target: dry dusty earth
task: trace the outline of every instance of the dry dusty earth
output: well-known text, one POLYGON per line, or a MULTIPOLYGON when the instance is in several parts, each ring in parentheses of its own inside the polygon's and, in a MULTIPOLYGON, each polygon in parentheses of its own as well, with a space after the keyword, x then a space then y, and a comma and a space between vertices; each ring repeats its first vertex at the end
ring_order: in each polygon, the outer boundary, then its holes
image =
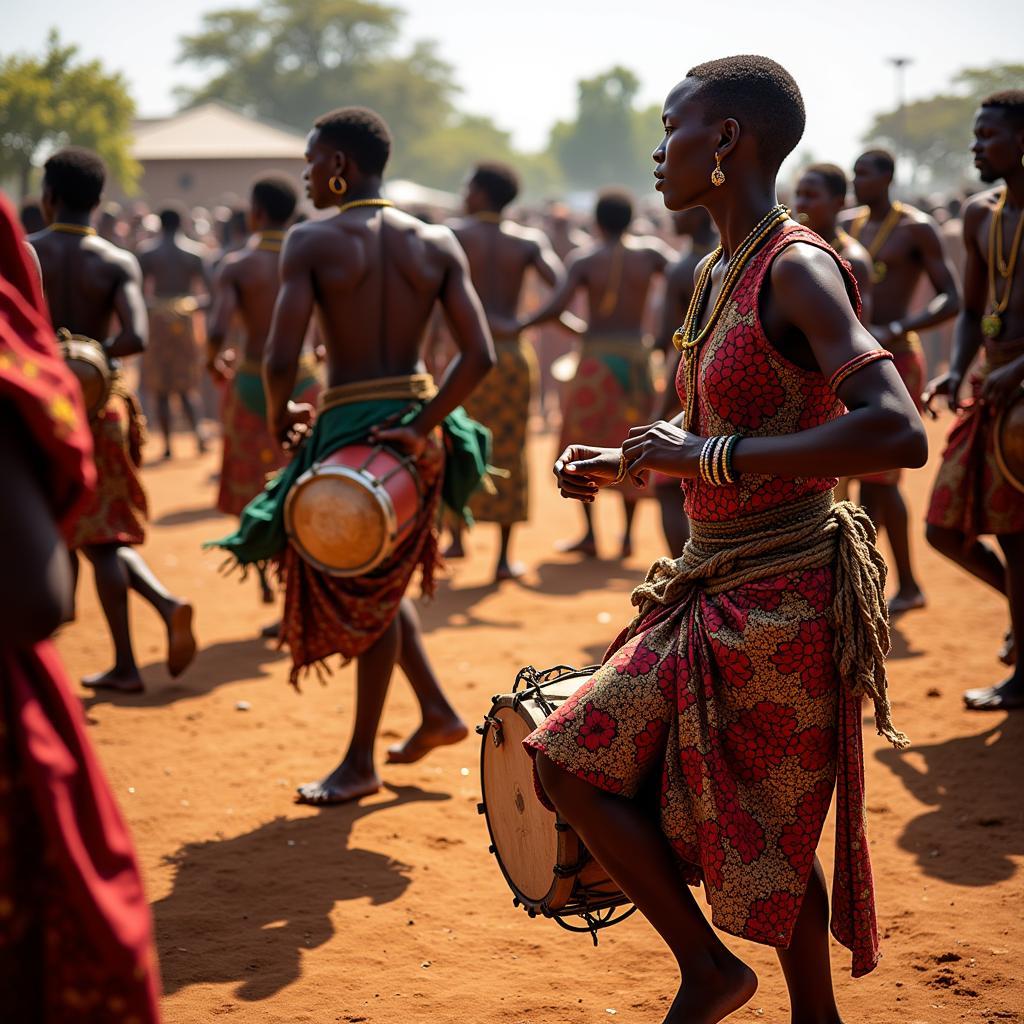
MULTIPOLYGON (((288 688, 286 657, 254 637, 272 611, 258 604, 256 586, 218 576, 219 554, 200 551, 200 541, 227 532, 230 522, 214 513, 216 459, 190 457, 188 438, 179 438, 180 460, 146 468, 153 518, 145 554, 169 586, 196 601, 202 650, 192 670, 173 683, 163 669, 163 635, 155 616, 142 603, 133 604, 134 625, 148 692, 138 697, 83 696, 93 737, 134 834, 154 912, 168 1024, 214 1021, 406 1024, 572 1024, 586 1021, 659 1022, 677 985, 673 965, 649 926, 637 916, 605 934, 599 946, 512 908, 510 894, 487 850, 485 826, 475 809, 480 796, 476 737, 409 767, 384 767, 385 790, 358 805, 318 810, 292 804, 294 787, 332 766, 348 733, 353 705, 353 670, 336 671, 325 687, 311 679, 298 694, 288 688)), ((898 756, 869 731, 867 764, 871 841, 885 958, 872 976, 852 982, 845 950, 833 949, 835 981, 847 1024, 1024 1021, 1024 942, 1022 916, 1024 714, 970 714, 961 708, 960 691, 999 679, 995 653, 1007 622, 999 600, 917 542, 917 553, 931 606, 898 621, 891 667, 895 709, 915 746, 898 756)), ((576 511, 558 499, 548 474, 553 440, 544 435, 532 447, 535 480, 533 521, 518 537, 518 555, 533 567, 521 584, 487 585, 495 544, 494 528, 481 526, 471 537, 472 554, 423 613, 429 648, 459 711, 473 724, 487 712, 490 695, 508 689, 520 665, 592 662, 629 612, 628 593, 662 549, 654 505, 646 501, 638 518, 638 552, 632 559, 584 562, 553 552, 553 541, 574 532, 576 511)), ((78 621, 63 632, 58 643, 73 676, 108 667, 109 644, 86 572, 78 621)), ((730 939, 761 975, 760 991, 733 1019, 785 1023, 789 1018, 778 966, 770 950, 730 939)), ((382 746, 415 725, 411 691, 399 676, 388 700, 382 746)), ((910 479, 915 524, 919 522, 942 434, 933 427, 933 465, 910 479)), ((599 501, 603 547, 610 555, 620 513, 613 497, 599 501)), ((830 874, 831 823, 821 849, 830 874)))

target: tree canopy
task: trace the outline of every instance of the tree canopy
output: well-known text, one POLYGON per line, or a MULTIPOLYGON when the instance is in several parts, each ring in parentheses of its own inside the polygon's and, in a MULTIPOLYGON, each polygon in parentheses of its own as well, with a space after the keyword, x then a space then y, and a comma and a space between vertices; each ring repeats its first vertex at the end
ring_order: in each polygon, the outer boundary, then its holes
POLYGON ((140 169, 130 156, 131 130, 135 107, 124 78, 120 74, 107 72, 99 61, 77 61, 78 48, 62 44, 56 29, 49 34, 46 51, 42 57, 15 55, 0 59, 0 178, 16 178, 23 197, 29 189, 32 169, 49 151, 71 143, 97 150, 126 191, 133 189, 140 169))

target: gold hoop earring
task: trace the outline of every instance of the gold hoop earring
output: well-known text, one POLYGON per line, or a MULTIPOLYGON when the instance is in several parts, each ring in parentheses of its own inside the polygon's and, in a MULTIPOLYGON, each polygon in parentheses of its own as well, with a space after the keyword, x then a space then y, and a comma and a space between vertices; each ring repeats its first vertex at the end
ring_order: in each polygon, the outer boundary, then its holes
POLYGON ((710 180, 713 186, 717 188, 724 184, 726 180, 725 174, 721 167, 721 156, 715 152, 716 168, 712 171, 710 180))
POLYGON ((334 175, 329 180, 329 187, 332 193, 340 197, 346 193, 348 188, 347 183, 340 175, 334 175))

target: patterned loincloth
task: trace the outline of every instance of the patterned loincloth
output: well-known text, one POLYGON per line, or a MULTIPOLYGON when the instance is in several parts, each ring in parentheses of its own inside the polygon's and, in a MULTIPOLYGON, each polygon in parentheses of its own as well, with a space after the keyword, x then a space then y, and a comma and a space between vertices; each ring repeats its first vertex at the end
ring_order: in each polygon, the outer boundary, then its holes
MULTIPOLYGON (((903 337, 895 339, 886 346, 894 354, 893 362, 911 397, 919 412, 922 410, 921 397, 927 378, 927 368, 923 349, 918 334, 912 331, 906 333, 903 337)), ((883 472, 859 477, 861 482, 871 484, 894 485, 899 483, 902 477, 903 470, 899 468, 883 472)))
POLYGON ((521 339, 496 342, 497 364, 463 403, 468 415, 488 428, 492 436, 492 463, 499 473, 493 475, 494 491, 480 490, 473 496, 470 505, 474 520, 508 525, 528 520, 529 490, 527 453, 527 432, 531 400, 537 377, 537 362, 531 345, 521 339))
POLYGON ((188 393, 198 389, 200 382, 200 355, 196 342, 193 318, 197 307, 195 299, 189 296, 155 300, 149 306, 149 339, 142 358, 141 387, 147 394, 158 395, 188 393))
POLYGON ((110 543, 135 545, 142 544, 145 538, 145 522, 148 515, 147 499, 139 471, 142 461, 145 422, 135 396, 131 394, 118 373, 111 395, 103 409, 90 423, 92 434, 97 477, 96 493, 83 510, 72 531, 71 548, 110 543))
MULTIPOLYGON (((650 423, 657 393, 650 362, 650 352, 639 335, 624 337, 587 337, 583 341, 579 364, 574 379, 566 386, 559 453, 572 443, 601 447, 619 447, 633 427, 650 423)), ((631 500, 651 495, 651 490, 637 488, 627 481, 617 487, 631 500)))
MULTIPOLYGON (((793 510, 781 509, 725 525, 693 522, 693 537, 680 560, 658 562, 633 599, 642 611, 611 646, 601 669, 525 741, 530 752, 541 751, 565 770, 608 792, 634 798, 649 779, 659 784, 661 828, 679 859, 682 876, 690 885, 703 882, 715 925, 725 931, 777 947, 789 946, 834 788, 838 787, 836 873, 833 886, 833 933, 853 951, 853 974, 868 973, 879 958, 864 813, 860 694, 847 679, 878 670, 884 651, 867 652, 858 628, 869 622, 866 635, 888 641, 883 598, 885 569, 877 554, 866 555, 875 532, 865 514, 849 505, 833 506, 827 494, 803 501, 817 525, 782 538, 793 510), (855 667, 836 658, 837 621, 850 644, 862 645, 863 661, 855 667), (780 546, 768 556, 744 556, 743 550, 774 534, 780 546), (848 568, 858 562, 855 585, 848 568)), ((883 682, 878 723, 889 722, 883 682)), ((888 725, 886 729, 896 743, 906 741, 888 725)))
POLYGON ((417 568, 421 569, 422 589, 428 595, 434 591, 434 573, 440 565, 436 526, 441 499, 458 516, 466 512, 465 504, 485 474, 489 458, 489 433, 459 409, 448 416, 416 463, 424 496, 416 523, 408 537, 382 566, 360 577, 333 577, 305 563, 288 540, 284 527, 284 503, 295 480, 315 464, 343 446, 364 442, 371 428, 397 415, 400 423, 412 420, 434 387, 428 375, 414 375, 328 389, 321 395, 319 412, 311 434, 288 465, 269 482, 263 492, 244 509, 236 533, 205 545, 224 548, 240 566, 279 561, 286 594, 280 640, 290 648, 293 665, 290 679, 295 684, 303 667, 321 664, 329 655, 338 654, 346 661, 367 651, 388 627, 417 568), (392 393, 390 397, 373 397, 374 388, 378 394, 392 393), (393 397, 402 391, 408 397, 393 397))
MULTIPOLYGON (((263 490, 268 476, 284 466, 289 459, 276 444, 267 427, 264 388, 259 364, 242 362, 225 389, 222 411, 223 433, 222 462, 217 507, 223 513, 238 516, 247 504, 263 490)), ((292 401, 316 405, 320 390, 313 360, 301 360, 292 401)))
POLYGON ((949 434, 932 493, 927 518, 929 525, 957 530, 963 534, 968 545, 980 534, 1006 535, 1024 532, 1024 494, 1008 481, 999 466, 993 450, 994 429, 999 411, 979 401, 987 373, 1024 354, 1024 342, 1016 344, 986 344, 986 361, 971 378, 972 398, 966 401, 949 434))

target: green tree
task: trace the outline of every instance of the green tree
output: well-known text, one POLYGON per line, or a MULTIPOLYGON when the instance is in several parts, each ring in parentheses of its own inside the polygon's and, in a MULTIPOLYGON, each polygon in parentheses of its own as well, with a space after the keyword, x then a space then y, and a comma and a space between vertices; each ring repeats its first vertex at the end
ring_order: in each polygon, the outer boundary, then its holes
POLYGON ((923 178, 931 187, 951 187, 960 185, 969 180, 971 132, 973 115, 981 99, 993 92, 1009 88, 1018 88, 1024 77, 1024 64, 1006 64, 986 68, 964 69, 953 78, 950 89, 931 97, 909 103, 904 108, 878 114, 864 137, 866 142, 886 145, 909 157, 914 167, 914 179, 917 183, 923 178))
POLYGON ((51 30, 43 57, 15 55, 0 59, 0 178, 16 178, 21 197, 29 190, 32 169, 48 151, 71 143, 96 150, 104 159, 113 175, 129 193, 137 181, 139 168, 130 155, 131 129, 135 106, 122 75, 105 71, 100 61, 77 61, 78 48, 61 44, 57 30, 51 30))
POLYGON ((661 110, 637 110, 635 103, 641 83, 631 70, 617 66, 606 72, 578 83, 577 118, 571 122, 558 122, 551 130, 549 147, 568 182, 574 187, 590 189, 616 183, 647 191, 651 184, 651 152, 657 140, 661 110))

